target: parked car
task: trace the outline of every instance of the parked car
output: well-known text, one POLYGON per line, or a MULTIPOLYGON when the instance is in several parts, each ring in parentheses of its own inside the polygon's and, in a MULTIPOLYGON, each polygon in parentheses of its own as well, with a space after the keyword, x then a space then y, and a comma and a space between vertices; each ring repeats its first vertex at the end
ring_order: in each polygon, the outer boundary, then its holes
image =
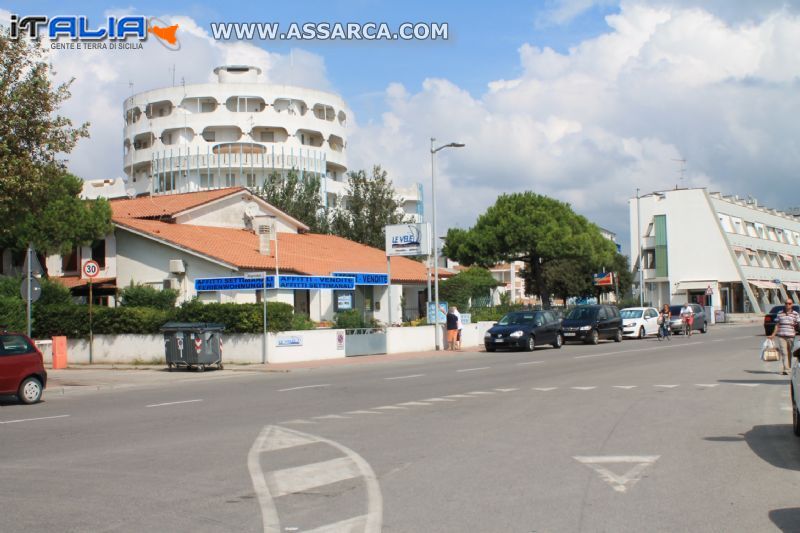
POLYGON ((581 305, 573 308, 562 322, 562 327, 565 341, 582 341, 596 345, 600 339, 612 339, 617 342, 621 342, 623 337, 623 323, 618 309, 614 306, 602 304, 600 305, 581 305))
MULTIPOLYGON (((773 307, 764 317, 764 327, 765 335, 768 336, 772 334, 774 330, 775 326, 775 320, 778 313, 784 309, 784 305, 779 305, 773 307)), ((800 305, 796 304, 792 306, 794 311, 800 313, 800 305)))
POLYGON ((44 367, 42 354, 29 337, 20 333, 0 332, 0 395, 16 395, 21 402, 27 404, 33 404, 40 400, 47 381, 47 374, 44 367))
POLYGON ((620 313, 623 323, 623 335, 626 337, 633 337, 642 339, 648 335, 654 335, 658 333, 658 311, 652 307, 633 307, 622 309, 620 313))
POLYGON ((792 359, 791 380, 791 386, 790 384, 793 420, 793 429, 794 435, 800 437, 800 405, 797 403, 800 402, 800 360, 797 358, 800 353, 799 351, 795 351, 792 359))
MULTIPOLYGON (((692 326, 692 331, 699 331, 702 333, 707 333, 707 319, 705 313, 704 308, 698 304, 693 303, 689 304, 694 312, 694 318, 692 326)), ((680 313, 684 306, 685 305, 672 305, 670 308, 670 325, 672 333, 679 333, 683 331, 683 320, 680 313)))
POLYGON ((536 346, 549 344, 558 349, 563 345, 564 339, 561 327, 561 321, 553 312, 545 310, 537 311, 520 311, 508 313, 486 332, 484 339, 485 350, 492 353, 498 348, 520 348, 531 352, 536 346))

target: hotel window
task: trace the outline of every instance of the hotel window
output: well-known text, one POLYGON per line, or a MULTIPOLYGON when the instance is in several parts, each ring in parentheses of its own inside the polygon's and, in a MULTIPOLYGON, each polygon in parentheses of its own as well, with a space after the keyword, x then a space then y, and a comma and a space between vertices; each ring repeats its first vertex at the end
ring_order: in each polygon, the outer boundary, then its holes
POLYGON ((208 142, 215 142, 215 132, 213 131, 204 131, 202 135, 204 140, 208 142))
POLYGON ((163 134, 161 139, 163 144, 167 145, 172 144, 172 134, 170 133, 165 133, 167 134, 163 134))
POLYGON ((260 134, 260 141, 263 142, 274 142, 275 140, 275 135, 273 131, 262 131, 260 134))
POLYGON ((652 222, 648 225, 648 227, 644 235, 644 237, 651 237, 652 235, 653 230, 654 226, 652 222))
POLYGON ((766 230, 764 225, 760 223, 755 223, 755 227, 757 234, 758 237, 763 239, 767 239, 767 237, 766 230))
POLYGON ((724 230, 728 233, 733 233, 734 231, 731 222, 730 218, 727 214, 718 213, 718 217, 721 224, 724 230))
POLYGON ((236 185, 236 174, 230 173, 226 173, 224 176, 225 183, 225 187, 232 187, 236 185))
POLYGON ((752 237, 758 237, 758 235, 756 231, 755 226, 752 222, 745 222, 745 226, 747 231, 747 235, 751 236, 752 237))
POLYGON ((731 217, 736 233, 743 235, 745 235, 746 234, 743 223, 742 219, 734 217, 731 217))
POLYGON ((256 175, 253 173, 247 173, 246 176, 246 186, 252 188, 256 187, 256 175))
POLYGON ((747 256, 746 252, 744 252, 736 251, 735 253, 737 261, 741 266, 750 266, 748 261, 747 260, 747 256))
POLYGON ((210 188, 212 185, 212 178, 210 174, 206 173, 200 173, 200 184, 201 188, 210 188))
POLYGON ((787 244, 794 245, 796 244, 793 234, 790 230, 786 229, 783 230, 784 240, 787 244))
POLYGON ((215 109, 215 103, 213 102, 207 101, 203 101, 200 105, 200 112, 204 113, 213 112, 215 109))
POLYGON ((781 239, 779 239, 776 231, 775 228, 771 227, 766 227, 769 240, 775 241, 779 241, 781 239))

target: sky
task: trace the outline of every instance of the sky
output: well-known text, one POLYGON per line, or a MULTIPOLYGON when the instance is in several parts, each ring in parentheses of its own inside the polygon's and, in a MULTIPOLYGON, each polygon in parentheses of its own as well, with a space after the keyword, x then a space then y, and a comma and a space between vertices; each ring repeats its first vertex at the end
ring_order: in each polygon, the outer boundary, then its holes
POLYGON ((122 102, 131 93, 172 85, 172 74, 189 84, 210 81, 212 68, 225 63, 254 64, 263 69, 263 81, 307 86, 339 93, 351 109, 348 125, 348 162, 353 169, 382 165, 398 186, 422 183, 430 200, 430 138, 466 143, 464 148, 439 151, 437 171, 438 234, 443 235, 448 227, 470 227, 500 193, 530 190, 569 202, 576 211, 615 233, 628 249, 628 200, 637 193, 683 186, 704 187, 727 194, 752 195, 768 206, 784 209, 800 205, 795 183, 800 165, 800 53, 800 1, 760 0, 555 0, 494 3, 351 0, 304 1, 300 10, 297 3, 254 3, 234 0, 212 4, 162 0, 115 5, 109 2, 86 2, 68 13, 60 2, 6 2, 0 10, 0 24, 11 15, 84 15, 100 21, 108 14, 141 14, 180 24, 181 51, 169 52, 151 38, 142 50, 125 52, 58 50, 48 54, 59 81, 75 77, 71 98, 60 111, 77 123, 91 122, 91 138, 83 140, 69 157, 69 170, 86 179, 122 176, 122 102), (388 22, 448 22, 449 41, 409 42, 301 42, 245 41, 224 43, 211 39, 209 22, 388 22))

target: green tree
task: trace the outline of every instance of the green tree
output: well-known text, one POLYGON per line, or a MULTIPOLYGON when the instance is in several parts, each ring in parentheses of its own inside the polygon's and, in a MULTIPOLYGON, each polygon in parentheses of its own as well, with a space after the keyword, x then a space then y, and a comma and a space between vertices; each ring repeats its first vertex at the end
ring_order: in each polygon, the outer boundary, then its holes
POLYGON ((491 295, 491 290, 501 284, 491 275, 489 270, 479 267, 471 267, 440 283, 440 300, 447 301, 450 306, 456 305, 459 309, 466 310, 470 305, 470 300, 480 298, 485 298, 491 295))
POLYGON ((570 297, 587 295, 593 293, 592 276, 594 269, 587 268, 587 264, 577 260, 568 258, 551 260, 547 265, 543 267, 542 272, 544 283, 555 297, 560 298, 565 300, 570 297))
POLYGON ((328 226, 320 194, 320 178, 313 176, 300 178, 296 170, 292 168, 285 177, 275 173, 269 175, 263 187, 255 189, 255 194, 284 212, 306 224, 313 233, 328 233, 328 226))
POLYGON ((575 213, 568 204, 529 191, 527 192, 501 195, 493 206, 480 216, 474 226, 468 230, 449 229, 443 254, 466 265, 476 264, 487 267, 499 262, 520 260, 526 263, 525 276, 527 294, 537 294, 545 306, 549 306, 550 296, 553 292, 544 275, 545 269, 556 260, 570 259, 580 263, 591 269, 601 268, 612 261, 615 250, 613 243, 602 236, 598 228, 584 217, 575 213))
POLYGON ((391 180, 387 176, 387 172, 375 165, 370 176, 363 170, 348 173, 348 183, 346 197, 343 208, 336 209, 331 215, 330 228, 332 233, 372 247, 383 249, 385 245, 385 233, 384 226, 404 223, 409 221, 402 210, 403 199, 396 197, 391 180))
POLYGON ((60 252, 91 241, 110 231, 110 210, 105 202, 83 202, 78 199, 81 181, 65 173, 66 162, 59 156, 70 153, 80 138, 88 136, 88 123, 75 127, 69 119, 57 114, 58 107, 70 96, 69 90, 72 80, 55 87, 51 80, 51 69, 46 61, 41 43, 27 39, 12 39, 7 28, 0 31, 0 221, 0 247, 22 248, 30 241, 46 252, 60 252))
POLYGON ((158 290, 153 287, 146 285, 139 285, 132 283, 128 286, 120 291, 120 295, 121 305, 127 307, 150 307, 164 310, 168 310, 174 308, 179 292, 174 289, 170 289, 158 290))

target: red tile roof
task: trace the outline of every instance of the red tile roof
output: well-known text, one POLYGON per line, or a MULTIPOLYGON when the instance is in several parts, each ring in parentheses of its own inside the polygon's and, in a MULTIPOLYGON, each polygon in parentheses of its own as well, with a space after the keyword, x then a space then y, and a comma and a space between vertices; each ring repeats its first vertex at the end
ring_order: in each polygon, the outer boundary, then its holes
MULTIPOLYGON (((70 289, 84 286, 88 286, 89 280, 81 278, 80 276, 63 276, 59 277, 51 277, 50 279, 57 282, 70 289)), ((113 287, 117 279, 113 278, 95 278, 91 281, 95 287, 102 286, 105 288, 107 284, 113 287)))
POLYGON ((229 188, 191 193, 161 195, 140 197, 132 199, 118 199, 110 201, 114 217, 133 218, 153 218, 172 217, 184 211, 237 193, 246 190, 242 187, 229 188))
MULTIPOLYGON (((259 254, 259 238, 249 230, 167 223, 155 220, 114 218, 118 227, 122 227, 197 253, 241 269, 264 270, 275 270, 275 249, 271 249, 271 255, 267 256, 259 254)), ((297 234, 280 232, 278 238, 279 270, 307 275, 328 275, 333 272, 386 272, 386 257, 384 251, 357 243, 337 236, 307 233, 297 234)), ((392 261, 392 281, 426 283, 426 270, 424 264, 404 257, 394 257, 392 261)))

